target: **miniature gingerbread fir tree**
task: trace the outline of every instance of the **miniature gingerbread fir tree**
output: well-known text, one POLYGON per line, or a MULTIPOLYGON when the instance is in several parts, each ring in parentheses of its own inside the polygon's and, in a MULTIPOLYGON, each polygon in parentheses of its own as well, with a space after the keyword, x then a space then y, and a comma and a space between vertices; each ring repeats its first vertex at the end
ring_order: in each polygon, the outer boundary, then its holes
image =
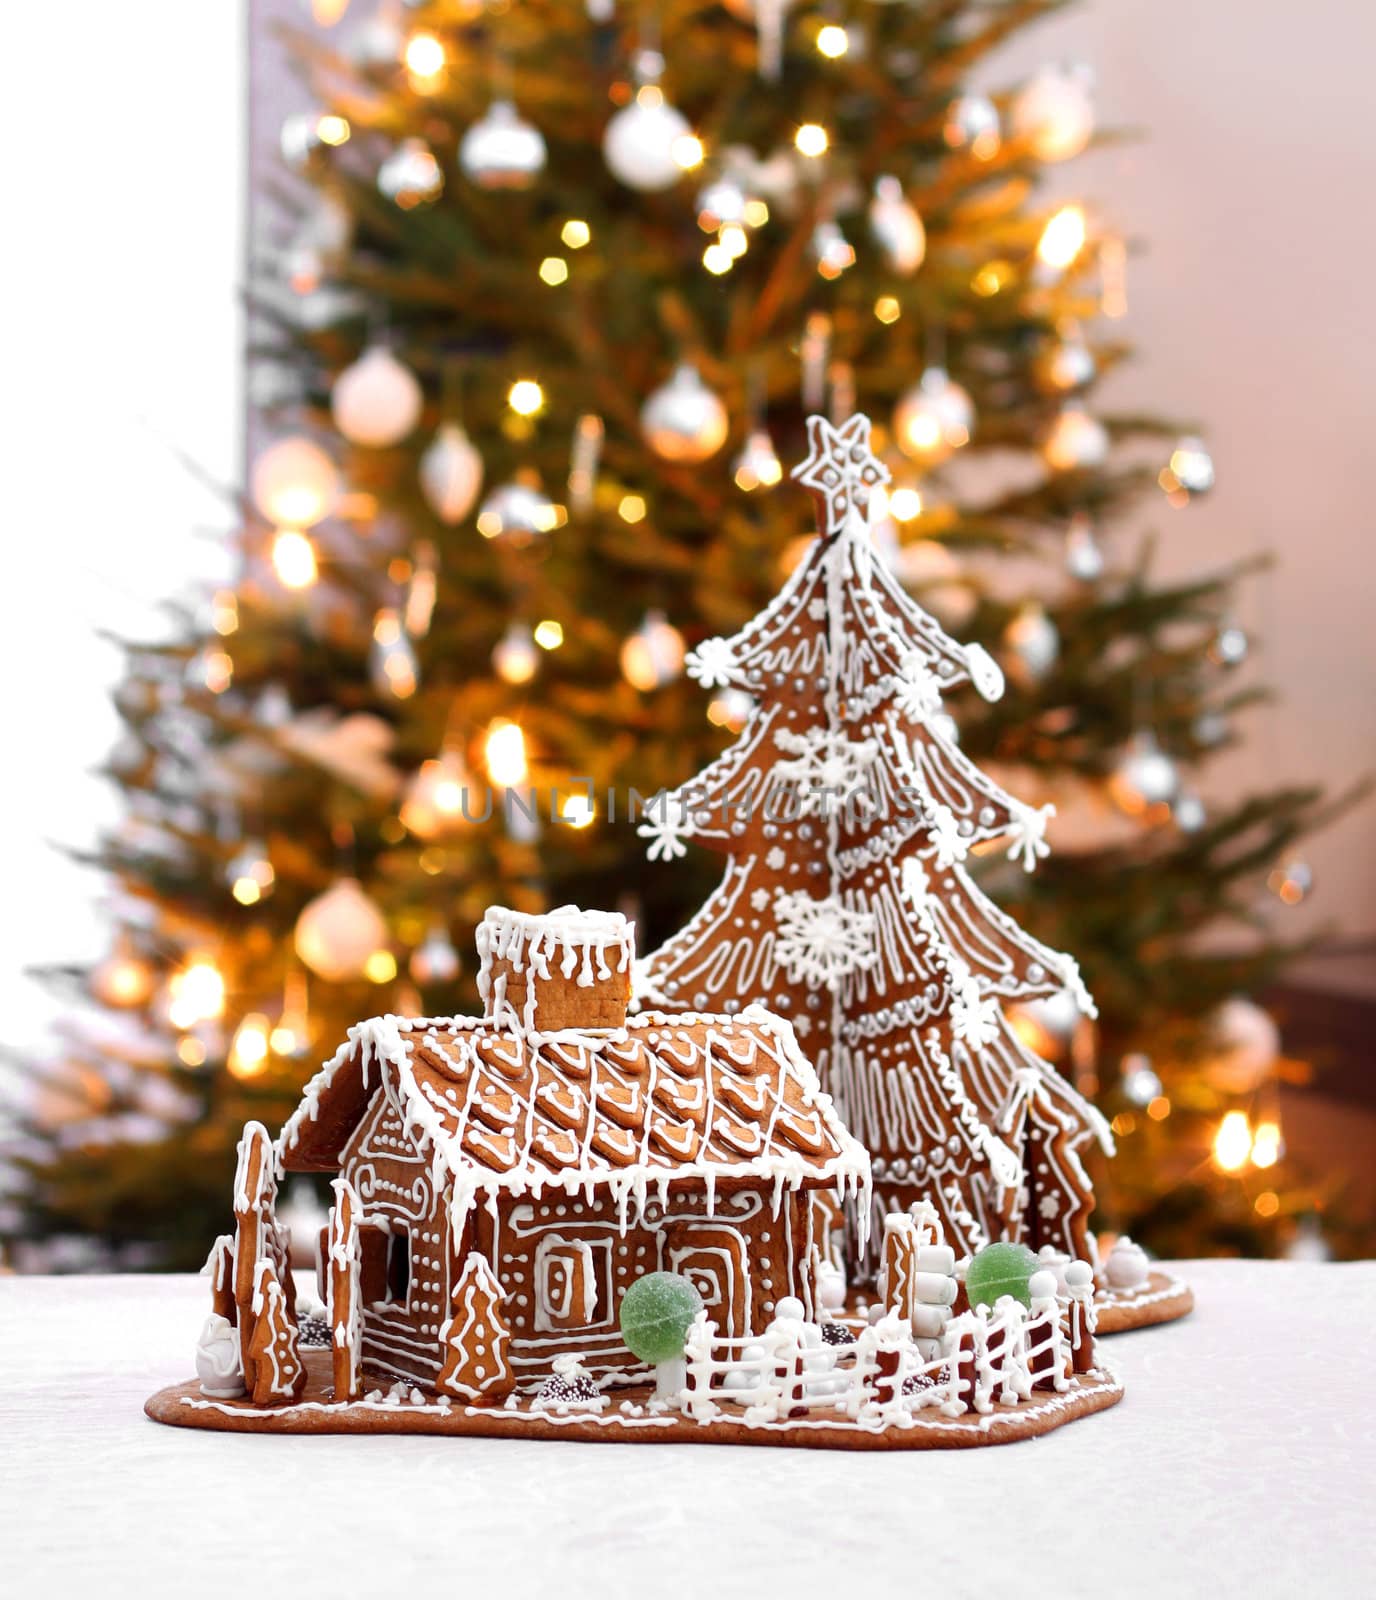
POLYGON ((253 1303, 254 1321, 249 1346, 252 1364, 251 1397, 260 1406, 289 1404, 299 1399, 305 1387, 306 1373, 299 1351, 296 1324, 282 1283, 272 1262, 264 1259, 258 1263, 253 1303))
POLYGON ((510 1394, 516 1381, 509 1360, 510 1332, 502 1309, 504 1293, 487 1259, 477 1252, 469 1252, 452 1294, 453 1314, 439 1332, 446 1354, 436 1383, 441 1392, 469 1402, 491 1404, 510 1394))
POLYGON ((1083 1011, 1093 1012, 1074 962, 1034 941, 980 891, 966 868, 971 851, 1001 843, 1029 869, 1044 854, 1048 806, 1036 811, 1010 796, 965 758, 944 727, 943 693, 969 680, 986 699, 1002 694, 1002 675, 984 649, 957 645, 899 586, 875 550, 866 520, 871 490, 890 475, 869 450, 869 420, 856 415, 838 429, 818 416, 809 420, 810 455, 792 474, 818 501, 820 534, 773 603, 731 639, 708 639, 689 657, 688 670, 704 688, 743 690, 755 703, 738 742, 697 777, 652 801, 641 827, 652 860, 681 856, 689 839, 728 855, 725 877, 696 917, 640 966, 636 991, 642 1002, 729 1012, 756 1001, 790 1018, 852 1131, 871 1151, 878 1216, 927 1198, 938 1208, 949 1240, 966 1251, 1003 1237, 1084 1256, 1092 1190, 1081 1158, 1094 1136, 1110 1147, 1103 1120, 1052 1068, 1027 1050, 1005 1020, 1002 1006, 1071 989, 1083 1011))

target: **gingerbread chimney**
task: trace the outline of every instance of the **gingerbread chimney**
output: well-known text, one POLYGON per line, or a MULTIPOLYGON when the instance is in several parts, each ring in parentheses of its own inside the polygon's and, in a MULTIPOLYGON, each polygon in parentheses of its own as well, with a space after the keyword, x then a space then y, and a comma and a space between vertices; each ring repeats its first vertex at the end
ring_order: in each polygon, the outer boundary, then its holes
POLYGON ((635 926, 620 914, 566 906, 537 916, 498 907, 489 908, 475 935, 480 961, 478 988, 485 1005, 485 1018, 495 1025, 530 1033, 618 1029, 624 1026, 630 995, 635 926))

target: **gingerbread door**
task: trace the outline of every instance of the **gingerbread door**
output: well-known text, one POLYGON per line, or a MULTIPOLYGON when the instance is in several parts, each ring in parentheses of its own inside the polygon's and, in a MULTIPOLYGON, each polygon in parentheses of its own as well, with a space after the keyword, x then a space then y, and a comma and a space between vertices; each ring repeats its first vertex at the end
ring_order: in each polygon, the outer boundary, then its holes
POLYGON ((685 1275, 699 1291, 708 1315, 723 1336, 737 1338, 751 1333, 751 1283, 745 1243, 741 1233, 717 1223, 682 1222, 669 1225, 665 1244, 664 1265, 670 1271, 685 1275))

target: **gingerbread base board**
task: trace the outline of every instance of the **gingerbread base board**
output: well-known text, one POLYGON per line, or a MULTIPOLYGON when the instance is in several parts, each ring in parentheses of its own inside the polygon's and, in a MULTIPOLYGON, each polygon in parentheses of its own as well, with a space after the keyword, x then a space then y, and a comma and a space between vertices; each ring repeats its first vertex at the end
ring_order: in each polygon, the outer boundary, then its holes
POLYGON ((1152 1270, 1145 1285, 1129 1290, 1102 1289, 1094 1296, 1097 1315, 1096 1335, 1100 1336, 1172 1322, 1186 1316, 1194 1307, 1194 1294, 1187 1284, 1167 1273, 1152 1270))
POLYGON ((653 1390, 646 1386, 614 1391, 611 1404, 602 1413, 534 1411, 526 1402, 512 1408, 444 1407, 428 1396, 422 1405, 408 1401, 366 1400, 337 1405, 331 1401, 329 1353, 302 1351, 309 1376, 301 1402, 278 1408, 257 1407, 249 1400, 208 1400, 194 1381, 165 1388, 147 1400, 144 1410, 152 1420, 173 1426, 242 1433, 301 1434, 361 1434, 406 1433, 468 1437, 571 1439, 587 1442, 732 1444, 856 1450, 910 1450, 964 1448, 1010 1443, 1037 1436, 1116 1404, 1123 1396, 1123 1384, 1109 1371, 1096 1371, 1073 1379, 1071 1389, 1012 1406, 997 1406, 991 1413, 946 1417, 935 1411, 914 1413, 912 1426, 873 1431, 834 1411, 815 1411, 807 1418, 751 1426, 725 1415, 701 1425, 678 1414, 650 1414, 643 1409, 653 1390), (640 1414, 626 1414, 621 1405, 636 1407, 640 1414))

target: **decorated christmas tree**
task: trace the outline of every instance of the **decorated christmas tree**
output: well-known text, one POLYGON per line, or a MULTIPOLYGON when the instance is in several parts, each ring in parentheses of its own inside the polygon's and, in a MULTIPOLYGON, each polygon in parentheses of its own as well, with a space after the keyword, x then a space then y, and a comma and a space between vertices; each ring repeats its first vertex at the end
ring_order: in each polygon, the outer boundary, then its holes
MULTIPOLYGON (((676 932, 713 888, 712 855, 698 850, 673 873, 647 872, 625 797, 675 788, 716 758, 747 716, 746 690, 717 681, 706 707, 682 660, 761 611, 811 535, 801 495, 773 492, 812 412, 875 417, 873 449, 893 475, 870 511, 893 576, 874 576, 874 620, 898 628, 944 692, 976 661, 903 606, 903 589, 1007 666, 1009 694, 959 705, 961 757, 936 714, 912 720, 921 783, 959 819, 962 795, 1035 842, 1040 803, 1067 786, 1094 799, 1086 840, 1029 876, 999 855, 942 866, 916 830, 940 939, 962 951, 939 906, 965 904, 1009 965, 990 998, 1042 993, 1061 971, 977 900, 976 878, 1041 941, 1079 953, 1100 1011, 1096 1034, 1069 991, 1017 1003, 968 1073, 951 1009, 933 1026, 986 1129, 1024 1071, 1040 1086, 997 1137, 1013 1148, 1058 1105, 1079 1131, 1083 1114, 1009 1036, 1005 1021, 1076 1069, 1121 1132, 1112 1188, 1099 1198, 1145 1242, 1181 1253, 1270 1244, 1312 1197, 1277 1154, 1274 1041, 1240 1089, 1211 1075, 1222 1002, 1244 1008, 1287 951, 1257 914, 1268 873, 1288 900, 1307 892, 1294 841, 1320 817, 1315 793, 1297 786, 1202 804, 1208 759, 1242 734, 1239 713, 1262 692, 1241 676, 1235 571, 1165 585, 1150 570, 1152 524, 1212 483, 1208 450, 1173 420, 1106 408, 1097 381, 1125 359, 1125 220, 1042 199, 1037 180, 1091 142, 1095 112, 1082 74, 1054 65, 988 93, 1005 39, 1059 7, 1059 0, 751 5, 361 0, 288 41, 301 86, 254 217, 253 459, 231 533, 237 581, 177 606, 169 638, 130 642, 118 702, 126 730, 108 765, 125 817, 88 855, 110 884, 111 950, 97 966, 52 974, 74 1002, 56 1063, 35 1063, 9 1226, 35 1264, 195 1265, 205 1258, 244 1121, 277 1126, 325 1049, 362 1015, 455 1012, 473 1003, 458 957, 488 904, 629 906, 647 949, 676 932), (1207 1162, 1226 1111, 1252 1118, 1232 1177, 1207 1162), (1034 808, 1016 812, 981 775, 1014 769, 1034 808), (1252 1128, 1270 1128, 1269 1164, 1251 1163, 1252 1128)), ((778 918, 795 1018, 809 1013, 806 885, 767 876, 747 892, 794 895, 778 918)), ((833 736, 863 744, 850 719, 782 723, 788 683, 769 724, 798 742, 767 756, 834 776, 833 736)), ((839 824, 860 851, 873 831, 861 816, 839 824)), ((912 714, 935 692, 922 675, 906 691, 912 714)), ((844 911, 858 881, 850 864, 835 880, 844 911)), ((877 1138, 883 1116, 851 1104, 877 1138)))
POLYGON ((1085 1014, 1094 1011, 1074 961, 1042 947, 992 904, 966 870, 973 852, 1000 843, 1028 869, 1044 853, 1048 808, 1032 809, 1003 792, 968 760, 943 726, 942 694, 970 680, 987 700, 1002 694, 1002 675, 981 645, 959 646, 905 593, 875 549, 867 516, 874 493, 891 475, 871 451, 869 419, 856 415, 837 428, 818 416, 808 422, 809 457, 793 473, 817 500, 820 533, 775 601, 734 637, 708 639, 688 658, 688 673, 705 687, 749 695, 752 707, 738 741, 702 774, 656 800, 640 830, 655 857, 683 855, 687 838, 728 855, 723 883, 682 931, 643 962, 636 989, 645 1001, 728 1013, 755 1002, 789 1016, 851 1129, 872 1154, 876 1239, 883 1215, 931 1200, 958 1251, 969 1254, 993 1238, 1021 1239, 1084 1257, 1092 1190, 1080 1156, 1095 1134, 1111 1149, 1105 1121, 1010 1029, 1002 1007, 1070 991, 1085 1014))

